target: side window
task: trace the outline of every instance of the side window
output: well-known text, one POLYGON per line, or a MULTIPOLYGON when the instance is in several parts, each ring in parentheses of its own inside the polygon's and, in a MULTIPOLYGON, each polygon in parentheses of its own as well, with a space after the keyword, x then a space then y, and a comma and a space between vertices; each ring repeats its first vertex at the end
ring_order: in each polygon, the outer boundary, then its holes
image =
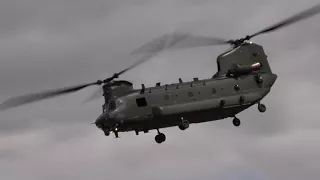
POLYGON ((147 102, 145 98, 143 97, 144 98, 140 98, 136 99, 136 102, 138 107, 142 107, 147 106, 147 102))
POLYGON ((115 110, 116 108, 116 104, 115 100, 111 100, 109 103, 108 110, 111 111, 115 110))

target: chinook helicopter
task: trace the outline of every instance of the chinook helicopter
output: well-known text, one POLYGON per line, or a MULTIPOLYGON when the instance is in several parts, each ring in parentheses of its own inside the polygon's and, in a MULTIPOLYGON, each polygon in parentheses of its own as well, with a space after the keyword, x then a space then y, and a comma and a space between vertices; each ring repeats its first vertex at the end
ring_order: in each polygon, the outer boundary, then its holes
POLYGON ((48 91, 20 96, 12 98, 0 104, 0 109, 7 109, 40 100, 78 91, 89 86, 96 85, 102 85, 103 95, 105 103, 102 107, 103 112, 96 120, 94 124, 108 137, 112 131, 117 139, 119 132, 135 131, 138 136, 140 131, 146 133, 150 130, 158 130, 154 140, 159 143, 165 142, 166 136, 158 129, 177 126, 182 130, 186 130, 190 124, 207 122, 229 118, 233 118, 233 126, 240 126, 240 121, 236 115, 254 105, 257 104, 258 110, 262 113, 266 111, 266 106, 260 102, 268 95, 277 78, 276 74, 272 72, 263 47, 257 44, 250 42, 250 39, 261 34, 270 32, 298 21, 312 16, 320 12, 320 5, 317 5, 270 27, 241 39, 235 40, 224 40, 216 38, 192 35, 187 33, 176 32, 162 36, 136 50, 132 53, 148 53, 145 57, 130 67, 121 71, 106 79, 86 84, 48 91), (160 85, 160 83, 156 83, 154 87, 145 87, 143 83, 139 89, 134 89, 132 83, 124 80, 114 80, 122 74, 144 62, 161 52, 168 49, 197 47, 211 45, 219 45, 221 44, 231 44, 233 48, 217 56, 217 72, 211 78, 203 79, 194 78, 193 81, 183 82, 180 77, 177 83, 160 85))

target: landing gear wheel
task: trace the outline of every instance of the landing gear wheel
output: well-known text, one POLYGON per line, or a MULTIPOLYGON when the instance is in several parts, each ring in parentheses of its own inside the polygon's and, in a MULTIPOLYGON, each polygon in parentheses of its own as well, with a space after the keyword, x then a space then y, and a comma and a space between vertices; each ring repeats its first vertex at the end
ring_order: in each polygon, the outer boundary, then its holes
POLYGON ((189 121, 185 120, 182 120, 180 125, 178 126, 180 130, 184 130, 188 128, 189 128, 189 121))
POLYGON ((119 138, 118 131, 116 130, 112 131, 114 132, 115 138, 119 138))
POLYGON ((161 143, 165 141, 166 140, 166 136, 162 133, 159 133, 159 134, 155 136, 155 141, 160 144, 161 143))
POLYGON ((109 136, 110 134, 110 130, 106 129, 102 130, 104 131, 105 136, 109 136))
POLYGON ((241 122, 240 119, 239 119, 235 117, 233 120, 233 125, 237 127, 240 126, 241 122))
POLYGON ((137 130, 135 130, 136 135, 139 135, 139 131, 137 130))
POLYGON ((264 112, 266 111, 266 106, 264 104, 260 104, 259 102, 258 107, 259 112, 263 113, 264 112))

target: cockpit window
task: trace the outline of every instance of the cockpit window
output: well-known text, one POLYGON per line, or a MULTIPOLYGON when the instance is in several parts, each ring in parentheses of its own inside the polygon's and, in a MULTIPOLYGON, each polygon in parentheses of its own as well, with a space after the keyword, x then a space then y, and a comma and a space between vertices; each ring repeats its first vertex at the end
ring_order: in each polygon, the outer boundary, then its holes
POLYGON ((217 61, 217 68, 218 72, 221 71, 220 63, 221 62, 217 61))
POLYGON ((116 104, 117 108, 118 106, 122 106, 124 104, 124 100, 122 99, 117 99, 116 104))
POLYGON ((121 109, 125 107, 125 101, 122 99, 113 99, 111 100, 110 100, 107 107, 107 111, 112 111, 121 109))
POLYGON ((116 101, 115 100, 111 100, 109 103, 108 110, 111 111, 116 109, 116 101))

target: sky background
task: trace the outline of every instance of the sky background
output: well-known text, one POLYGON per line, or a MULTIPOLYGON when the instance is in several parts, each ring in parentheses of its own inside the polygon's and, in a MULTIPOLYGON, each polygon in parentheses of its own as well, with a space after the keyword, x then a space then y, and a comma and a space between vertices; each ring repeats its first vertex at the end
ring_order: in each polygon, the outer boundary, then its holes
MULTIPOLYGON (((103 98, 87 103, 82 102, 96 90, 95 86, 76 93, 5 111, 0 112, 0 178, 6 180, 68 180, 72 179, 83 180, 91 179, 100 180, 110 179, 155 180, 169 179, 200 180, 285 180, 318 179, 320 175, 320 146, 319 142, 320 130, 319 112, 320 90, 319 75, 320 15, 316 16, 273 33, 256 37, 252 41, 263 46, 274 72, 279 76, 271 92, 263 102, 267 107, 267 111, 262 115, 255 106, 237 116, 243 121, 239 128, 232 126, 232 119, 195 125, 191 125, 187 131, 181 131, 176 127, 161 130, 167 137, 166 142, 160 145, 154 142, 155 131, 136 136, 134 132, 120 134, 121 138, 107 137, 91 123, 101 114, 103 98)), ((1 56, 0 77, 0 100, 6 100, 8 97, 41 90, 90 82, 105 78, 137 61, 140 56, 128 56, 131 51, 156 37, 181 27, 188 27, 199 34, 231 39, 240 38, 260 30, 295 13, 317 4, 317 0, 232 0, 215 1, 203 0, 73 0, 2 0, 0 4, 0 52, 1 56)), ((178 82, 178 78, 191 81, 193 77, 205 78, 210 77, 216 72, 216 57, 229 47, 225 46, 216 46, 161 53, 148 62, 125 74, 120 78, 132 81, 137 89, 143 83, 148 86, 154 86, 156 82, 169 83, 178 82)))

